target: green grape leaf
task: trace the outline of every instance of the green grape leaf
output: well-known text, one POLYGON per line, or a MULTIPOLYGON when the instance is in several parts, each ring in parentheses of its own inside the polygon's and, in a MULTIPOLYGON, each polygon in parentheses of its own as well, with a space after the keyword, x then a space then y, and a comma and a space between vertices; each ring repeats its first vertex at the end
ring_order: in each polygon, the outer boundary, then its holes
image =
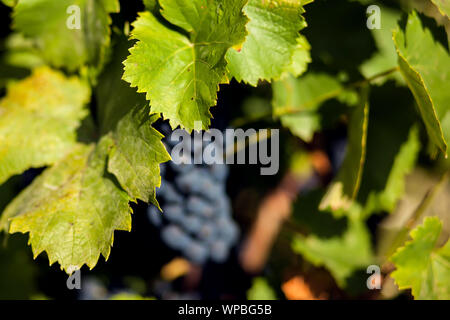
POLYGON ((273 99, 272 103, 274 116, 279 117, 283 126, 286 127, 295 135, 306 141, 310 141, 314 133, 321 128, 321 120, 320 115, 316 112, 321 105, 326 101, 330 99, 335 98, 345 101, 350 98, 350 91, 344 88, 342 84, 335 78, 326 74, 309 73, 298 79, 292 76, 288 76, 281 80, 273 82, 273 99))
POLYGON ((437 7, 442 15, 446 16, 450 18, 450 2, 447 0, 431 0, 437 7))
POLYGON ((392 80, 380 87, 372 88, 369 102, 370 106, 365 165, 357 198, 358 202, 364 207, 364 216, 380 211, 393 212, 398 201, 404 193, 405 187, 405 177, 415 166, 420 148, 419 130, 416 124, 418 117, 412 108, 414 103, 413 98, 407 88, 395 85, 392 80), (392 105, 397 106, 393 110, 392 105), (382 145, 382 152, 379 151, 382 145))
POLYGON ((4 212, 0 224, 1 228, 12 233, 29 233, 29 239, 35 258, 42 252, 46 250, 51 265, 57 261, 63 270, 70 274, 74 271, 79 269, 85 264, 92 269, 96 264, 101 253, 108 260, 113 242, 113 235, 115 230, 131 231, 131 209, 128 204, 130 199, 126 192, 118 188, 116 182, 105 173, 107 164, 107 156, 111 143, 107 136, 101 140, 97 146, 77 145, 70 154, 52 167, 48 169, 14 199, 4 212))
POLYGON ((169 22, 183 29, 188 33, 189 37, 180 32, 170 29, 160 22, 149 12, 141 13, 138 19, 133 24, 132 38, 138 40, 136 44, 130 51, 130 55, 124 63, 125 71, 123 78, 140 92, 145 92, 147 99, 151 101, 151 112, 156 113, 162 113, 163 117, 169 119, 172 127, 180 126, 189 130, 194 129, 195 122, 201 122, 203 129, 207 129, 210 124, 211 114, 209 108, 216 105, 217 95, 219 84, 228 82, 225 55, 229 48, 242 42, 245 37, 245 26, 247 19, 241 11, 247 0, 226 0, 222 1, 212 0, 160 0, 161 14, 169 22))
POLYGON ((411 236, 412 240, 408 242, 402 247, 391 257, 391 261, 395 264, 396 270, 390 275, 394 278, 400 289, 412 289, 412 293, 415 299, 428 300, 446 300, 450 299, 450 240, 442 248, 436 248, 442 228, 442 224, 438 217, 427 217, 421 226, 419 226, 411 232, 411 236))
POLYGON ((13 25, 14 29, 33 39, 36 47, 40 49, 42 55, 47 62, 56 68, 64 67, 71 71, 82 68, 86 64, 96 67, 102 66, 105 58, 106 51, 110 43, 110 29, 111 19, 109 14, 119 12, 119 0, 113 0, 25 0, 19 0, 14 8, 13 19, 13 25), (75 21, 79 18, 79 29, 71 27, 77 27, 75 21), (79 9, 79 16, 76 15, 79 9))
POLYGON ((447 141, 450 137, 450 132, 443 132, 440 121, 446 117, 449 111, 450 91, 445 87, 450 81, 450 56, 446 49, 439 43, 434 40, 430 31, 424 28, 416 12, 414 12, 409 15, 405 30, 398 28, 394 33, 394 40, 397 50, 398 56, 398 60, 401 72, 414 96, 419 107, 420 112, 431 140, 439 150, 440 149, 446 156, 447 152, 447 141))
POLYGON ((156 199, 155 188, 160 187, 161 181, 159 164, 170 160, 170 157, 161 141, 162 135, 150 125, 157 119, 157 116, 148 117, 148 108, 137 108, 128 114, 118 123, 117 128, 111 135, 112 143, 110 150, 108 165, 108 171, 115 175, 123 188, 128 192, 129 196, 133 199, 139 199, 146 202, 150 202, 159 207, 156 199))
MULTIPOLYGON (((362 220, 356 219, 349 219, 348 225, 343 234, 327 238, 319 237, 314 234, 306 236, 298 235, 293 239, 292 246, 293 251, 299 254, 316 266, 323 266, 328 269, 335 279, 338 285, 343 289, 347 284, 347 278, 351 276, 357 270, 366 268, 373 263, 373 256, 369 231, 362 220)), ((356 214, 348 216, 359 216, 356 214)))
POLYGON ((329 188, 320 205, 321 210, 331 209, 334 215, 338 217, 348 212, 353 202, 356 198, 361 182, 365 159, 369 116, 368 86, 362 89, 360 106, 354 109, 350 121, 348 132, 348 145, 345 158, 337 176, 329 188))
POLYGON ((13 175, 19 174, 31 167, 41 167, 49 165, 63 157, 72 147, 76 140, 76 130, 87 113, 84 107, 89 99, 90 93, 89 88, 76 78, 67 78, 61 74, 45 67, 34 70, 31 76, 11 86, 8 90, 7 94, 0 102, 0 185, 13 175))
MULTIPOLYGON (((259 0, 249 0, 243 11, 250 20, 247 26, 248 35, 241 48, 232 48, 227 53, 228 67, 231 73, 239 82, 243 81, 256 87, 259 80, 267 80, 278 79, 289 69, 292 64, 300 64, 305 66, 310 60, 308 53, 309 46, 304 40, 298 40, 300 30, 307 26, 302 15, 304 11, 300 1, 270 0, 263 1, 259 0)), ((306 67, 295 70, 294 75, 298 76, 306 67)))

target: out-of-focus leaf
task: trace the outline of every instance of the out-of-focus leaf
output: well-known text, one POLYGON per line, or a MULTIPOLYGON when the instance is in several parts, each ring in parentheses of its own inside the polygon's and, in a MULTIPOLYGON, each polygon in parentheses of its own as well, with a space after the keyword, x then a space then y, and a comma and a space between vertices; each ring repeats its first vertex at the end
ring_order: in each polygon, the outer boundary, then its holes
POLYGON ((353 103, 353 99, 352 92, 344 88, 342 84, 335 78, 329 75, 320 73, 309 73, 298 79, 292 76, 288 76, 282 80, 274 82, 273 87, 273 113, 275 117, 280 117, 282 125, 288 128, 295 135, 306 141, 310 141, 316 131, 320 129, 321 117, 316 111, 324 102, 332 98, 336 98, 344 102, 353 103))
POLYGON ((368 88, 363 88, 361 95, 361 99, 360 106, 355 109, 352 114, 348 131, 348 145, 346 153, 346 157, 334 182, 333 181, 321 203, 320 208, 323 210, 330 208, 335 216, 340 216, 349 210, 352 203, 356 198, 360 185, 364 166, 366 150, 368 124, 369 120, 369 103, 368 88))
POLYGON ((119 0, 99 0, 95 1, 89 0, 19 0, 14 8, 13 19, 13 25, 15 29, 34 41, 35 46, 39 49, 42 55, 49 64, 56 67, 64 67, 72 71, 80 68, 87 64, 95 67, 101 66, 104 61, 107 48, 110 43, 110 31, 109 27, 111 20, 109 14, 119 12, 119 0), (80 22, 80 29, 69 28, 68 24, 78 18, 80 22), (68 10, 79 8, 79 18, 76 10, 68 10))
POLYGON ((59 73, 44 67, 35 70, 30 77, 10 87, 6 96, 0 102, 0 183, 4 182, 11 176, 20 173, 29 168, 49 165, 62 158, 73 146, 76 140, 76 129, 87 112, 84 107, 89 98, 89 89, 77 78, 67 78, 59 73))
POLYGON ((152 12, 158 7, 158 3, 157 0, 143 0, 145 6, 147 10, 151 11, 152 12))
POLYGON ((95 266, 101 253, 108 260, 113 240, 115 230, 131 231, 131 209, 128 204, 130 199, 126 192, 118 188, 117 183, 106 174, 107 156, 110 144, 108 139, 102 139, 97 146, 77 145, 70 154, 52 167, 48 169, 28 187, 7 207, 0 220, 0 227, 12 233, 29 233, 29 240, 35 257, 46 250, 51 266, 55 261, 69 274, 79 269, 85 264, 91 268, 95 266))
POLYGON ((415 124, 417 116, 413 108, 413 101, 407 89, 396 85, 391 81, 380 87, 374 87, 371 92, 370 99, 370 106, 366 159, 359 193, 357 199, 364 208, 364 215, 368 217, 370 213, 382 211, 393 212, 398 201, 403 194, 405 186, 405 176, 414 168, 420 148, 419 133, 418 128, 415 124))
POLYGON ((170 29, 161 23, 149 12, 141 13, 139 17, 134 23, 132 38, 138 40, 135 46, 129 50, 131 54, 124 63, 125 67, 124 79, 130 83, 132 87, 137 87, 139 92, 145 92, 147 99, 151 101, 151 112, 156 113, 162 113, 164 118, 170 119, 170 123, 173 128, 180 126, 189 130, 193 130, 195 121, 202 122, 202 129, 208 129, 212 115, 208 109, 216 104, 219 84, 228 82, 225 55, 228 49, 233 46, 242 43, 245 37, 245 26, 247 19, 241 10, 247 1, 241 0, 209 1, 205 0, 184 0, 178 1, 164 0, 158 1, 162 9, 161 14, 169 22, 183 29, 188 33, 189 37, 180 32, 170 29))
POLYGON ((247 292, 247 299, 250 300, 276 300, 276 295, 274 291, 265 278, 258 277, 253 280, 253 282, 252 286, 247 292))
POLYGON ((2 2, 3 3, 8 6, 12 7, 13 6, 17 3, 18 0, 1 0, 2 2))
POLYGON ((438 42, 434 40, 431 32, 423 27, 420 19, 416 12, 412 12, 409 16, 405 29, 398 28, 394 33, 394 40, 397 50, 400 69, 408 85, 414 96, 419 107, 420 112, 431 140, 435 145, 439 149, 445 154, 447 153, 447 142, 450 138, 450 132, 444 132, 440 122, 450 121, 450 90, 447 90, 450 79, 450 56, 447 50, 438 42))
POLYGON ((431 0, 437 7, 442 15, 446 16, 450 18, 450 2, 447 0, 431 0))
MULTIPOLYGON (((343 288, 347 283, 347 279, 356 271, 360 269, 364 269, 372 263, 374 258, 372 252, 370 235, 368 230, 363 221, 358 219, 349 219, 347 228, 342 235, 329 238, 321 238, 314 234, 307 236, 297 235, 292 242, 292 247, 295 252, 300 254, 306 259, 316 266, 323 266, 328 269, 335 279, 338 285, 343 288)), ((349 216, 358 216, 358 214, 349 214, 349 216)))
MULTIPOLYGON (((361 72, 367 79, 397 66, 397 62, 398 58, 395 46, 392 40, 392 31, 396 28, 398 19, 400 20, 402 13, 401 11, 392 9, 381 5, 381 29, 375 29, 371 30, 373 36, 375 40, 378 50, 371 58, 363 63, 360 67, 361 72)), ((392 78, 400 82, 404 80, 398 72, 387 77, 383 77, 377 80, 377 83, 383 83, 388 79, 392 78)))
POLYGON ((434 217, 428 217, 424 219, 423 224, 412 231, 411 236, 412 240, 408 242, 393 255, 391 259, 397 268, 392 275, 400 289, 412 289, 413 296, 418 299, 436 300, 434 299, 446 300, 450 299, 450 240, 442 248, 436 248, 437 243, 441 232, 442 224, 438 218, 434 217))
POLYGON ((109 300, 129 300, 127 301, 134 300, 157 300, 153 297, 145 297, 138 294, 127 292, 121 292, 123 293, 118 293, 111 296, 110 296, 109 300))
POLYGON ((243 81, 256 87, 259 80, 267 80, 278 79, 287 71, 291 71, 297 76, 304 71, 307 64, 310 60, 308 52, 309 46, 305 38, 300 38, 299 33, 306 25, 303 16, 304 10, 300 1, 269 0, 265 1, 257 0, 249 0, 244 8, 244 12, 250 20, 247 25, 248 34, 242 47, 230 49, 227 53, 228 67, 231 73, 239 82, 243 81))

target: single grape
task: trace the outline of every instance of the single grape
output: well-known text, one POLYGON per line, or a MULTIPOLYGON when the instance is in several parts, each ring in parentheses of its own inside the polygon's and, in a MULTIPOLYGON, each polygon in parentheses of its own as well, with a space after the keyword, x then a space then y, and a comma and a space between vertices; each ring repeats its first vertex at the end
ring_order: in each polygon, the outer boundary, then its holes
POLYGON ((209 168, 210 171, 215 180, 222 182, 225 180, 229 173, 229 170, 227 165, 223 164, 212 164, 209 168))
POLYGON ((229 251, 229 244, 222 240, 216 240, 211 244, 210 249, 210 255, 212 260, 217 263, 223 263, 227 259, 229 251))
POLYGON ((172 204, 164 206, 163 211, 163 215, 165 218, 171 222, 179 222, 183 220, 184 218, 184 214, 183 210, 181 206, 176 204, 172 204))
POLYGON ((188 259, 195 263, 202 264, 204 264, 208 258, 209 254, 209 251, 207 246, 200 242, 195 240, 194 240, 189 243, 189 244, 184 251, 185 254, 188 259))
POLYGON ((212 242, 217 236, 217 231, 216 227, 214 223, 210 221, 204 223, 200 230, 198 234, 198 238, 204 242, 212 242))
POLYGON ((204 222, 203 219, 196 215, 188 214, 186 215, 185 215, 183 220, 180 222, 182 227, 190 233, 194 234, 198 233, 201 229, 204 222))
POLYGON ((162 229, 161 233, 161 237, 166 244, 170 247, 177 250, 184 250, 190 245, 192 241, 190 237, 179 227, 175 225, 172 224, 167 226, 162 229))
POLYGON ((239 235, 239 230, 237 226, 234 221, 229 218, 223 217, 219 217, 217 221, 217 225, 219 232, 219 236, 222 240, 223 239, 229 243, 233 243, 238 239, 239 235))
POLYGON ((167 202, 177 203, 181 203, 183 202, 183 198, 182 196, 178 194, 177 190, 174 188, 172 184, 166 181, 162 181, 161 186, 157 191, 157 195, 162 197, 167 202))
POLYGON ((203 174, 201 170, 197 168, 195 168, 184 174, 178 175, 175 179, 175 183, 178 189, 183 192, 187 194, 192 193, 200 193, 202 190, 202 183, 204 179, 203 174))
POLYGON ((215 212, 215 208, 210 204, 201 198, 197 196, 190 196, 187 202, 186 208, 190 213, 202 216, 202 217, 209 218, 213 217, 215 212))
POLYGON ((151 205, 150 205, 147 210, 147 214, 149 218, 150 221, 154 226, 159 227, 162 225, 162 214, 155 206, 151 205))

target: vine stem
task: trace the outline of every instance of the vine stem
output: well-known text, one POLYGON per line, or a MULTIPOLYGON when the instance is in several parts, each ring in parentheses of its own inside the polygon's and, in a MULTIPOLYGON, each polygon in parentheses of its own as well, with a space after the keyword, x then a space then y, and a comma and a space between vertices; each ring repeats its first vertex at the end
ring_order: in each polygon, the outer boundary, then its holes
MULTIPOLYGON (((338 96, 344 91, 351 88, 358 88, 369 84, 374 81, 387 76, 391 75, 391 74, 400 70, 398 66, 376 74, 366 79, 348 84, 339 89, 324 95, 315 101, 315 103, 321 103, 327 100, 334 98, 338 96)), ((301 110, 292 108, 286 108, 275 113, 271 111, 248 119, 244 118, 239 118, 232 122, 233 127, 240 127, 256 122, 264 120, 270 117, 276 119, 280 117, 286 115, 290 115, 305 112, 305 110, 301 110)))

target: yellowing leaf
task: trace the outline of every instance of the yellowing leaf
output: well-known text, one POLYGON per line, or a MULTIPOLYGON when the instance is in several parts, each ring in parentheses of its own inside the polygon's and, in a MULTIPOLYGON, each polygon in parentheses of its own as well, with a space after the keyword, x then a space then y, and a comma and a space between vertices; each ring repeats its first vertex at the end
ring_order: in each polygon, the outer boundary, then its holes
POLYGON ((390 275, 394 278, 400 289, 412 289, 413 296, 417 299, 436 300, 434 299, 446 300, 450 299, 450 240, 442 248, 435 248, 441 232, 442 224, 438 217, 426 217, 422 225, 418 227, 411 232, 411 236, 412 240, 406 243, 404 247, 399 248, 395 254, 391 258, 397 269, 390 275))
POLYGON ((245 34, 245 25, 247 20, 242 12, 246 0, 225 0, 221 1, 213 0, 160 0, 161 12, 165 19, 171 23, 183 29, 188 33, 189 37, 180 32, 171 29, 160 22, 149 12, 141 13, 138 19, 133 24, 132 38, 138 40, 135 46, 129 50, 131 54, 124 63, 125 67, 124 79, 130 83, 132 87, 137 87, 139 92, 146 92, 153 113, 162 113, 163 117, 169 119, 172 127, 180 126, 189 130, 193 130, 195 121, 201 122, 203 130, 209 127, 211 115, 209 109, 216 104, 219 84, 228 82, 225 57, 226 51, 231 47, 243 41, 245 34))
POLYGON ((50 165, 64 156, 76 142, 76 130, 81 120, 88 112, 83 108, 89 97, 90 93, 88 88, 76 78, 67 78, 59 73, 44 67, 35 70, 30 77, 11 86, 8 90, 6 97, 0 101, 0 185, 13 175, 18 174, 29 168, 50 165))
POLYGON ((87 264, 91 269, 95 266, 101 253, 108 260, 113 240, 115 230, 131 231, 131 210, 127 193, 117 187, 116 183, 105 173, 109 143, 106 139, 102 139, 97 147, 81 145, 76 146, 70 154, 52 167, 48 169, 17 197, 6 209, 1 219, 0 225, 2 229, 9 229, 10 233, 20 232, 29 234, 29 240, 35 257, 46 250, 51 266, 55 261, 69 274, 87 264))

